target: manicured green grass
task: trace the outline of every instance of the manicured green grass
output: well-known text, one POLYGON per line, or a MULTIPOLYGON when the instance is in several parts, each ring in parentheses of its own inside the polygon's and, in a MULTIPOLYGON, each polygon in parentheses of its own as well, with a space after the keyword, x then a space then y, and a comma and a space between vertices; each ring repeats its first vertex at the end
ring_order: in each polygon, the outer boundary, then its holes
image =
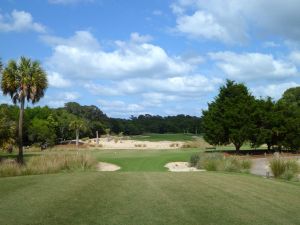
POLYGON ((159 171, 167 171, 167 169, 163 167, 166 163, 174 161, 189 161, 191 155, 201 151, 198 149, 190 149, 182 150, 177 150, 110 150, 94 151, 93 153, 98 161, 102 161, 111 163, 119 165, 121 167, 121 171, 132 171, 141 172, 152 171, 150 172, 159 171))
POLYGON ((194 137, 197 135, 193 134, 159 134, 151 133, 149 134, 148 134, 132 136, 131 139, 141 141, 191 141, 195 139, 194 137))
POLYGON ((58 224, 62 225, 105 224, 115 225, 124 224, 135 225, 170 224, 174 225, 191 224, 273 224, 300 224, 300 185, 271 180, 249 175, 228 174, 208 172, 190 173, 152 173, 118 172, 114 173, 94 172, 81 173, 44 175, 4 178, 0 178, 0 224, 11 225, 35 225, 39 224, 48 225, 58 224))

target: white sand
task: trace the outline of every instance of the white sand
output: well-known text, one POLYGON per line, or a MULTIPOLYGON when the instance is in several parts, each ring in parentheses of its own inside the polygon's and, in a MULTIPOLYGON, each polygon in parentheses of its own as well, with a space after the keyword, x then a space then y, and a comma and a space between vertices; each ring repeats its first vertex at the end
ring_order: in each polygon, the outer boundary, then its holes
POLYGON ((97 170, 100 171, 116 171, 122 168, 114 164, 103 162, 99 162, 97 165, 97 170))
POLYGON ((201 171, 206 171, 204 170, 200 170, 194 167, 190 167, 188 162, 170 162, 172 163, 168 163, 164 166, 170 170, 168 171, 175 172, 184 172, 201 171))
MULTIPOLYGON (((175 142, 171 141, 162 141, 154 142, 146 141, 126 140, 119 140, 111 138, 99 138, 99 145, 104 149, 176 149, 181 147, 184 143, 179 141, 175 142)), ((96 139, 91 139, 90 145, 91 144, 95 145, 95 147, 97 147, 96 143, 96 139)))

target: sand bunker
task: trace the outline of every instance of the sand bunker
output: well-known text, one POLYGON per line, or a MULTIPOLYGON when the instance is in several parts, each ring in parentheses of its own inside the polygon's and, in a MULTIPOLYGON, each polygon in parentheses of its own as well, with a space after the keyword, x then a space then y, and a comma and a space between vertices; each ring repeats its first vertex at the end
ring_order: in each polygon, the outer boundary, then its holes
POLYGON ((201 171, 206 171, 204 170, 200 170, 194 167, 190 167, 188 162, 170 162, 165 165, 165 167, 169 169, 169 171, 174 172, 184 172, 201 171))
MULTIPOLYGON (((126 140, 120 140, 109 138, 99 138, 99 145, 104 149, 176 149, 181 148, 181 147, 184 143, 185 142, 177 141, 176 142, 170 141, 160 141, 154 142, 146 141, 126 140)), ((91 139, 89 143, 90 144, 94 144, 96 147, 96 139, 91 139)))
POLYGON ((97 170, 100 171, 116 171, 122 168, 114 164, 103 162, 99 162, 97 165, 97 170))

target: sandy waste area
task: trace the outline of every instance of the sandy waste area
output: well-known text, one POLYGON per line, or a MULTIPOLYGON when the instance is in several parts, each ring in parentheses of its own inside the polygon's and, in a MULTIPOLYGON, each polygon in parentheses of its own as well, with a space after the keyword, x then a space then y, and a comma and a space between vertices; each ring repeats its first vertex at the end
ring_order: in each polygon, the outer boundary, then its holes
POLYGON ((169 169, 169 171, 174 172, 185 172, 202 171, 206 171, 204 170, 200 170, 194 167, 190 167, 188 162, 170 162, 165 165, 165 167, 169 169))
POLYGON ((100 171, 116 171, 121 169, 122 168, 114 164, 103 162, 99 162, 97 166, 97 170, 100 171))
MULTIPOLYGON (((146 141, 126 140, 121 140, 105 138, 99 138, 99 145, 101 148, 108 149, 173 149, 180 148, 184 143, 185 142, 175 141, 177 142, 169 141, 162 141, 154 142, 146 141)), ((91 139, 89 144, 94 144, 96 148, 97 145, 96 140, 96 139, 91 139)))

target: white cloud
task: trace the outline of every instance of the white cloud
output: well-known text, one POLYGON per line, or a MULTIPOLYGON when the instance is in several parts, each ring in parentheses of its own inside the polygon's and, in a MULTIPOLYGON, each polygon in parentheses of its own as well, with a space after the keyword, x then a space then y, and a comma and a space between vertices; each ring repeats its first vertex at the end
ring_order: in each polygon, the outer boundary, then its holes
POLYGON ((212 0, 208 1, 202 0, 178 0, 170 6, 177 18, 176 29, 179 32, 195 38, 213 39, 228 43, 241 43, 248 39, 250 34, 254 35, 259 33, 265 35, 278 35, 287 39, 299 41, 300 35, 299 25, 300 21, 300 16, 299 12, 300 2, 297 0, 288 0, 284 1, 280 0, 250 0, 212 0))
POLYGON ((185 33, 190 36, 193 37, 197 38, 202 37, 208 39, 212 39, 219 40, 227 42, 231 41, 229 32, 225 27, 218 23, 214 17, 210 14, 203 11, 198 11, 191 15, 184 15, 180 16, 177 20, 177 27, 176 27, 179 32, 185 33))
POLYGON ((115 111, 132 114, 140 114, 144 109, 144 107, 138 104, 126 103, 122 101, 112 101, 102 100, 98 100, 99 105, 100 103, 100 108, 104 110, 105 111, 115 111))
POLYGON ((48 80, 51 87, 52 86, 58 88, 63 88, 71 86, 71 81, 64 79, 60 74, 55 72, 49 72, 51 71, 47 72, 48 76, 48 80))
POLYGON ((294 87, 300 86, 300 84, 299 84, 295 82, 285 82, 287 83, 273 84, 265 85, 256 87, 251 89, 254 94, 258 97, 264 97, 268 96, 273 98, 277 100, 282 97, 282 94, 288 89, 294 87))
POLYGON ((300 65, 300 51, 294 51, 290 53, 289 58, 291 61, 298 65, 300 65))
POLYGON ((239 54, 231 52, 218 52, 216 53, 209 53, 210 57, 217 62, 217 66, 230 78, 235 79, 241 81, 245 81, 259 79, 265 79, 278 80, 293 77, 299 74, 298 73, 297 68, 293 64, 283 60, 275 59, 272 55, 257 53, 249 53, 239 54))
POLYGON ((32 16, 30 13, 23 11, 13 10, 11 14, 12 15, 4 15, 0 14, 0 32, 11 32, 16 31, 14 32, 33 31, 42 33, 46 31, 46 30, 45 26, 39 23, 35 22, 34 21, 32 16))
POLYGON ((182 99, 179 96, 175 95, 169 95, 164 93, 156 92, 146 92, 148 93, 143 93, 142 96, 144 100, 142 104, 147 107, 155 107, 162 106, 163 103, 168 102, 172 102, 177 101, 182 99))
POLYGON ((138 42, 143 43, 150 42, 153 38, 149 35, 140 35, 139 33, 135 32, 133 34, 132 32, 130 36, 132 41, 134 42, 138 42))
POLYGON ((64 75, 68 77, 85 79, 100 78, 117 79, 129 77, 166 77, 174 76, 189 73, 194 69, 195 65, 184 61, 183 59, 177 56, 169 56, 163 48, 149 43, 140 43, 149 39, 149 36, 142 36, 136 33, 131 34, 131 42, 116 41, 115 49, 111 51, 106 51, 100 48, 100 45, 90 32, 86 31, 81 31, 76 33, 72 38, 65 39, 49 36, 42 38, 53 46, 53 54, 46 62, 50 70, 64 75))
POLYGON ((177 96, 187 96, 196 95, 200 96, 214 91, 218 85, 222 83, 222 79, 215 78, 209 79, 202 75, 193 75, 189 76, 181 76, 166 78, 138 78, 128 79, 112 83, 106 86, 102 85, 93 84, 89 84, 85 85, 88 90, 94 94, 105 95, 119 95, 138 94, 147 92, 164 93, 172 93, 177 96))
POLYGON ((72 101, 77 100, 80 96, 80 94, 76 92, 64 92, 62 93, 58 96, 66 101, 72 101))

